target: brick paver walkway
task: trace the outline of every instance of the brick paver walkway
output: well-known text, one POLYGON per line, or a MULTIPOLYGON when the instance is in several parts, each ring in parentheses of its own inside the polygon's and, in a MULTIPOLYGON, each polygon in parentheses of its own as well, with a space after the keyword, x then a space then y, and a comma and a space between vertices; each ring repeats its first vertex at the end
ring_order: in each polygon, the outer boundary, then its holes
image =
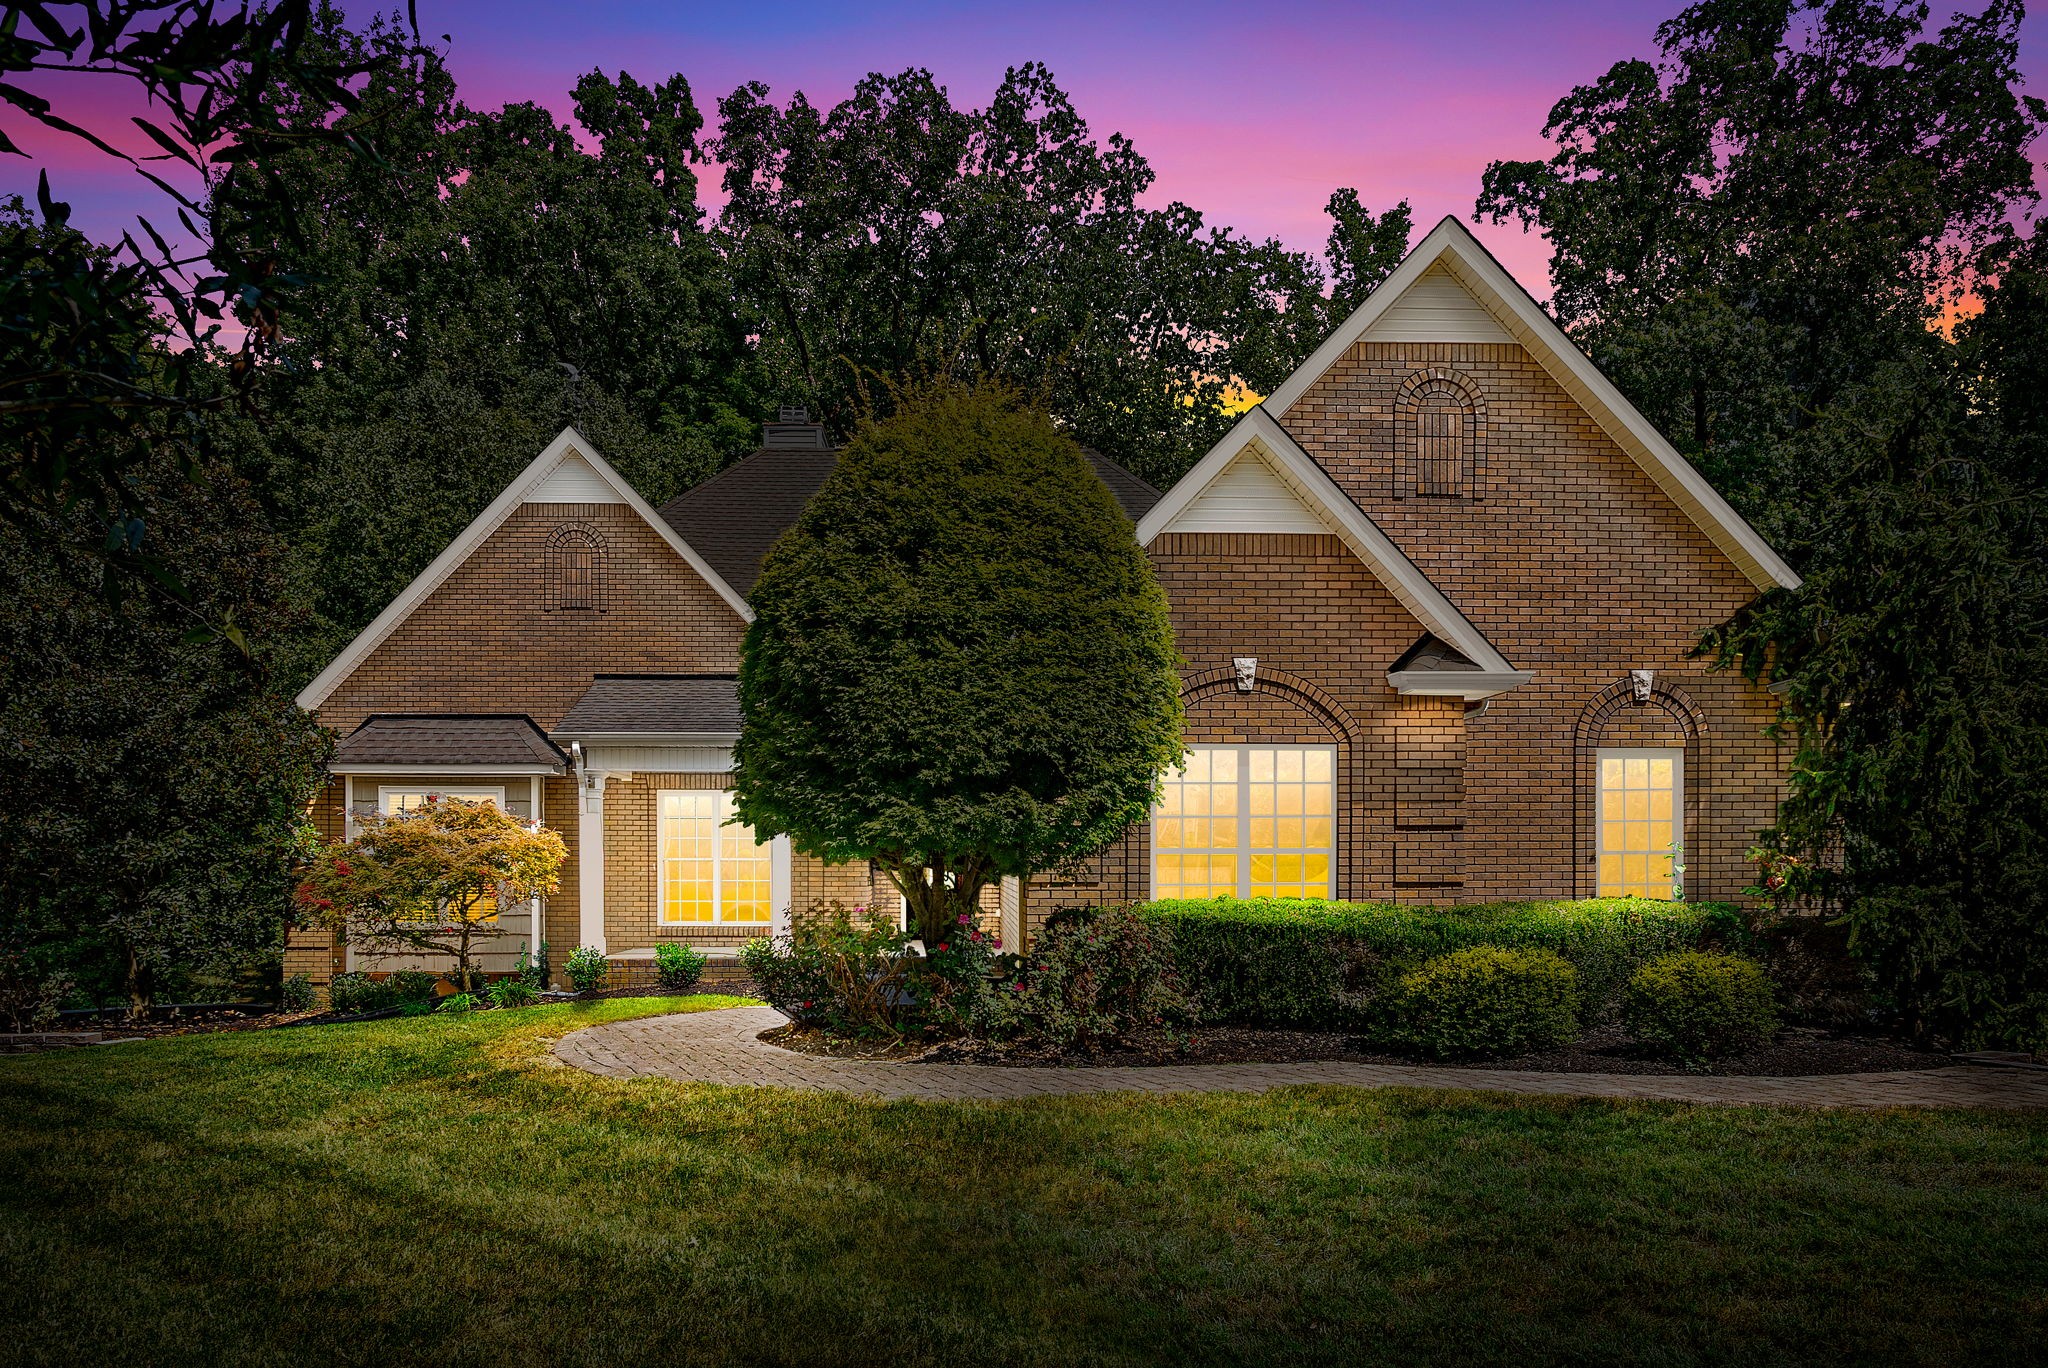
POLYGON ((1613 1075, 1379 1065, 1342 1061, 1062 1069, 845 1061, 792 1052, 756 1039, 761 1032, 786 1023, 771 1007, 744 1007, 611 1023, 575 1031, 554 1046, 558 1058, 591 1072, 616 1077, 656 1076, 705 1083, 781 1087, 930 1100, 990 1099, 1111 1092, 1258 1091, 1292 1085, 1398 1086, 1706 1103, 1855 1107, 1859 1106, 2048 1108, 2048 1072, 1964 1066, 1915 1071, 1784 1078, 1613 1075))

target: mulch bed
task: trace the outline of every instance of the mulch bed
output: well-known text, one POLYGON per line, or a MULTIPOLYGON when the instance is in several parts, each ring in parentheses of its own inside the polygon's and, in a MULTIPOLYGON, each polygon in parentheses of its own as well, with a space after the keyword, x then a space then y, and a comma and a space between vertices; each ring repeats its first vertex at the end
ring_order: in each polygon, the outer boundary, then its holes
POLYGON ((1310 1062, 1324 1060, 1502 1070, 1610 1074, 1675 1075, 1697 1072, 1733 1076, 1804 1076, 1937 1068, 1955 1063, 1948 1055, 1921 1050, 1888 1038, 1787 1027, 1771 1044, 1698 1070, 1655 1057, 1631 1042, 1619 1028, 1596 1029, 1565 1049, 1507 1059, 1475 1061, 1435 1061, 1387 1053, 1354 1036, 1335 1032, 1295 1031, 1223 1026, 1199 1028, 1182 1046, 1166 1038, 1130 1041, 1095 1052, 1038 1050, 992 1042, 849 1040, 793 1024, 762 1033, 762 1041, 800 1052, 854 1060, 1059 1068, 1190 1064, 1310 1062))

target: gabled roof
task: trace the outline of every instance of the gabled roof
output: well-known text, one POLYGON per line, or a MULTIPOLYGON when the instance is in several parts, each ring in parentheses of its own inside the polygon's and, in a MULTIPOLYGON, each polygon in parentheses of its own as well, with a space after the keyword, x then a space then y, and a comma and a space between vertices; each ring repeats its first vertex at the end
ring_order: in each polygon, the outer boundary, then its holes
POLYGON ((745 599, 572 428, 567 428, 388 605, 297 697, 299 707, 316 710, 342 681, 427 599, 514 511, 557 477, 554 487, 574 489, 580 502, 607 489, 618 501, 628 505, 746 622, 753 618, 745 599))
POLYGON ((740 712, 735 676, 631 675, 598 675, 553 730, 556 737, 579 740, 674 738, 730 739, 739 736, 740 712))
MULTIPOLYGON (((659 514, 715 566, 724 579, 742 594, 751 595, 767 555, 782 534, 794 525, 835 466, 838 452, 823 446, 768 445, 664 504, 659 514)), ((1136 521, 1162 497, 1157 489, 1098 452, 1083 447, 1088 462, 1129 518, 1136 521)))
POLYGON ((498 773, 565 773, 569 759, 544 736, 531 718, 523 714, 374 714, 338 743, 328 769, 334 773, 388 773, 456 770, 498 773))
POLYGON ((1775 586, 1797 588, 1801 579, 1613 385, 1515 280, 1458 220, 1448 217, 1437 225, 1339 328, 1263 402, 1274 417, 1281 420, 1306 391, 1390 313, 1432 269, 1463 287, 1706 534, 1760 591, 1775 586))
POLYGON ((1092 448, 1083 446, 1082 452, 1124 512, 1135 524, 1163 497, 1161 491, 1133 473, 1092 448))
POLYGON ((769 549, 796 521, 836 465, 837 451, 827 448, 765 447, 663 504, 659 515, 690 544, 697 547, 740 594, 751 594, 769 549))
POLYGON ((1148 545, 1163 531, 1247 450, 1253 450, 1308 509, 1352 550, 1391 594, 1433 635, 1450 645, 1485 674, 1505 681, 1490 692, 1500 692, 1532 677, 1515 669, 1312 459, 1261 405, 1250 409, 1221 441, 1138 522, 1137 534, 1140 545, 1148 545))

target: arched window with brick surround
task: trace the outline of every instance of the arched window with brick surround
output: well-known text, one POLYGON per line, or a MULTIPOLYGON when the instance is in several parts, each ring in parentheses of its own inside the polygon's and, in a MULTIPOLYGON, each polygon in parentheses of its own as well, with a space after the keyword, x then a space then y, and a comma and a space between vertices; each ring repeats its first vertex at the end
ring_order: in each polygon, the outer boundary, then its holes
POLYGON ((1396 403, 1398 449, 1393 472, 1393 497, 1483 498, 1485 419, 1484 402, 1477 388, 1463 374, 1441 367, 1414 372, 1403 384, 1396 403))
POLYGON ((549 533, 546 544, 547 580, 548 611, 608 611, 607 545, 603 534, 585 523, 569 522, 557 525, 549 533))

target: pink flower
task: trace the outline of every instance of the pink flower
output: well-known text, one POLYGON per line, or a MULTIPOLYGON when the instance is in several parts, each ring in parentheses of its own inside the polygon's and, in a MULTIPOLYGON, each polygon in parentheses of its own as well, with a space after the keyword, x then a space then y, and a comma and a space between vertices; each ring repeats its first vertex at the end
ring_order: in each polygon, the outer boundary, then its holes
POLYGON ((964 914, 957 917, 957 924, 965 925, 969 923, 971 919, 968 915, 964 914))

